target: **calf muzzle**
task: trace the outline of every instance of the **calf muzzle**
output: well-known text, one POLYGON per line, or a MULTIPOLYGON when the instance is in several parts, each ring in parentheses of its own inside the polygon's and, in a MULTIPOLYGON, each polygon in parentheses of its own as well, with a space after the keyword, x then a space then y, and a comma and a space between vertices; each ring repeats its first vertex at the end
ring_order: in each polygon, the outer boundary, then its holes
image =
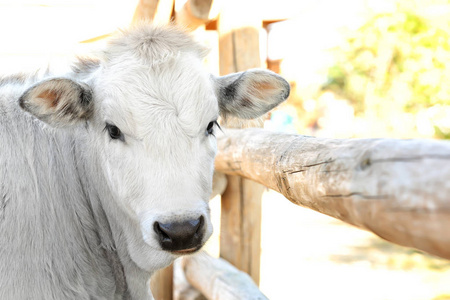
POLYGON ((179 222, 165 223, 155 222, 153 226, 154 230, 156 233, 160 244, 163 250, 169 251, 178 254, 185 254, 192 253, 201 248, 205 230, 204 217, 201 216, 197 219, 188 220, 179 222))

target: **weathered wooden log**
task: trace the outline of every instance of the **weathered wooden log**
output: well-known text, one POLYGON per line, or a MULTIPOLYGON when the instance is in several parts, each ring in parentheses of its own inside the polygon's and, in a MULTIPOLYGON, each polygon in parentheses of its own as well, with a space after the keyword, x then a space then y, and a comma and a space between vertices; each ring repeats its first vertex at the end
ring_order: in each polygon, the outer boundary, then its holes
POLYGON ((157 24, 166 24, 170 22, 171 17, 174 4, 174 0, 139 0, 133 18, 133 22, 150 21, 157 24))
POLYGON ((249 275, 237 269, 225 260, 220 258, 214 258, 203 252, 192 256, 184 257, 181 263, 183 267, 186 278, 192 286, 197 289, 210 300, 263 300, 267 299, 254 283, 249 275))
POLYGON ((167 267, 158 271, 152 276, 151 281, 150 287, 155 300, 173 300, 173 264, 167 267))
POLYGON ((226 189, 228 181, 227 182, 227 178, 225 174, 217 172, 214 172, 213 181, 213 187, 212 192, 210 196, 210 200, 211 199, 218 195, 222 195, 226 189))
POLYGON ((245 130, 226 130, 225 135, 218 140, 219 153, 216 159, 216 169, 221 172, 246 177, 261 183, 281 193, 294 203, 317 211, 370 231, 391 242, 419 249, 450 260, 450 143, 442 141, 428 140, 360 139, 326 139, 269 132, 259 129, 247 129, 245 130))
POLYGON ((207 300, 207 298, 202 295, 200 291, 199 291, 190 284, 186 278, 183 268, 182 263, 182 259, 177 259, 173 264, 174 275, 173 286, 174 289, 173 294, 173 300, 207 300))
POLYGON ((219 0, 188 0, 186 1, 176 1, 175 6, 176 20, 177 24, 183 25, 191 30, 194 30, 217 18, 219 11, 219 0))

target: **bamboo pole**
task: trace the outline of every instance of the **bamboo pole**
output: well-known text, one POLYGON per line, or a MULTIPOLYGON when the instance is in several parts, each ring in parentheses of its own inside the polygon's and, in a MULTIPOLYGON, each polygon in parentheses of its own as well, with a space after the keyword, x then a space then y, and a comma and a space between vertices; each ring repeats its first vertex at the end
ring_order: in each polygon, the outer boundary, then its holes
POLYGON ((192 256, 187 256, 183 258, 181 263, 186 277, 190 284, 200 291, 208 300, 267 300, 267 296, 264 296, 252 280, 249 275, 238 270, 225 260, 220 258, 214 258, 203 252, 192 256))
POLYGON ((281 193, 294 203, 334 217, 363 229, 368 230, 387 240, 404 246, 413 247, 450 260, 450 143, 441 141, 425 140, 365 139, 326 139, 268 132, 260 129, 247 129, 245 130, 228 130, 218 141, 219 152, 216 161, 216 169, 227 174, 243 176, 261 183, 281 193))

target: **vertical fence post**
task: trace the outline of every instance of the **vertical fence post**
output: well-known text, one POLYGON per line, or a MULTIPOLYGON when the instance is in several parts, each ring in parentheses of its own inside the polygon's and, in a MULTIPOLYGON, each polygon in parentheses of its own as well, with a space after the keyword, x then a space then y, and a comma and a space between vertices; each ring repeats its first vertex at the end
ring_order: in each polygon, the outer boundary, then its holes
MULTIPOLYGON (((222 206, 220 244, 220 256, 251 276, 255 283, 259 285, 261 226, 261 199, 263 187, 257 183, 235 176, 229 176, 227 188, 222 196, 222 206)), ((253 18, 251 12, 257 4, 250 1, 229 0, 223 7, 218 21, 217 28, 219 36, 219 67, 221 75, 242 71, 251 68, 261 67, 261 61, 259 53, 259 36, 262 25, 262 20, 253 18)), ((233 124, 226 124, 229 128, 233 124)))
POLYGON ((238 176, 227 176, 228 180, 228 185, 222 197, 221 233, 220 240, 220 256, 251 276, 255 283, 259 285, 260 267, 261 222, 261 198, 264 187, 256 183, 238 176))
POLYGON ((155 300, 173 300, 173 264, 158 271, 152 276, 151 281, 150 287, 155 300))

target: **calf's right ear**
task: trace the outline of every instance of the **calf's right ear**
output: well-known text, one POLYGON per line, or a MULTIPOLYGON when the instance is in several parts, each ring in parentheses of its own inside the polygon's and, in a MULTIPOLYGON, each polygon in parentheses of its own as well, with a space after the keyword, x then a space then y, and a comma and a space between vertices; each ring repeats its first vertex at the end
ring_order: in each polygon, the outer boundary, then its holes
POLYGON ((52 78, 54 79, 45 80, 36 84, 24 92, 24 93, 19 99, 19 104, 21 108, 30 113, 39 119, 55 127, 72 125, 80 121, 89 119, 92 115, 94 110, 92 98, 93 98, 91 89, 86 84, 77 82, 67 78, 52 78))
POLYGON ((229 115, 244 119, 251 119, 256 118, 269 111, 282 102, 286 100, 290 92, 290 85, 284 78, 271 71, 263 69, 252 69, 247 71, 214 78, 214 82, 216 94, 219 104, 220 114, 225 117, 229 115))

